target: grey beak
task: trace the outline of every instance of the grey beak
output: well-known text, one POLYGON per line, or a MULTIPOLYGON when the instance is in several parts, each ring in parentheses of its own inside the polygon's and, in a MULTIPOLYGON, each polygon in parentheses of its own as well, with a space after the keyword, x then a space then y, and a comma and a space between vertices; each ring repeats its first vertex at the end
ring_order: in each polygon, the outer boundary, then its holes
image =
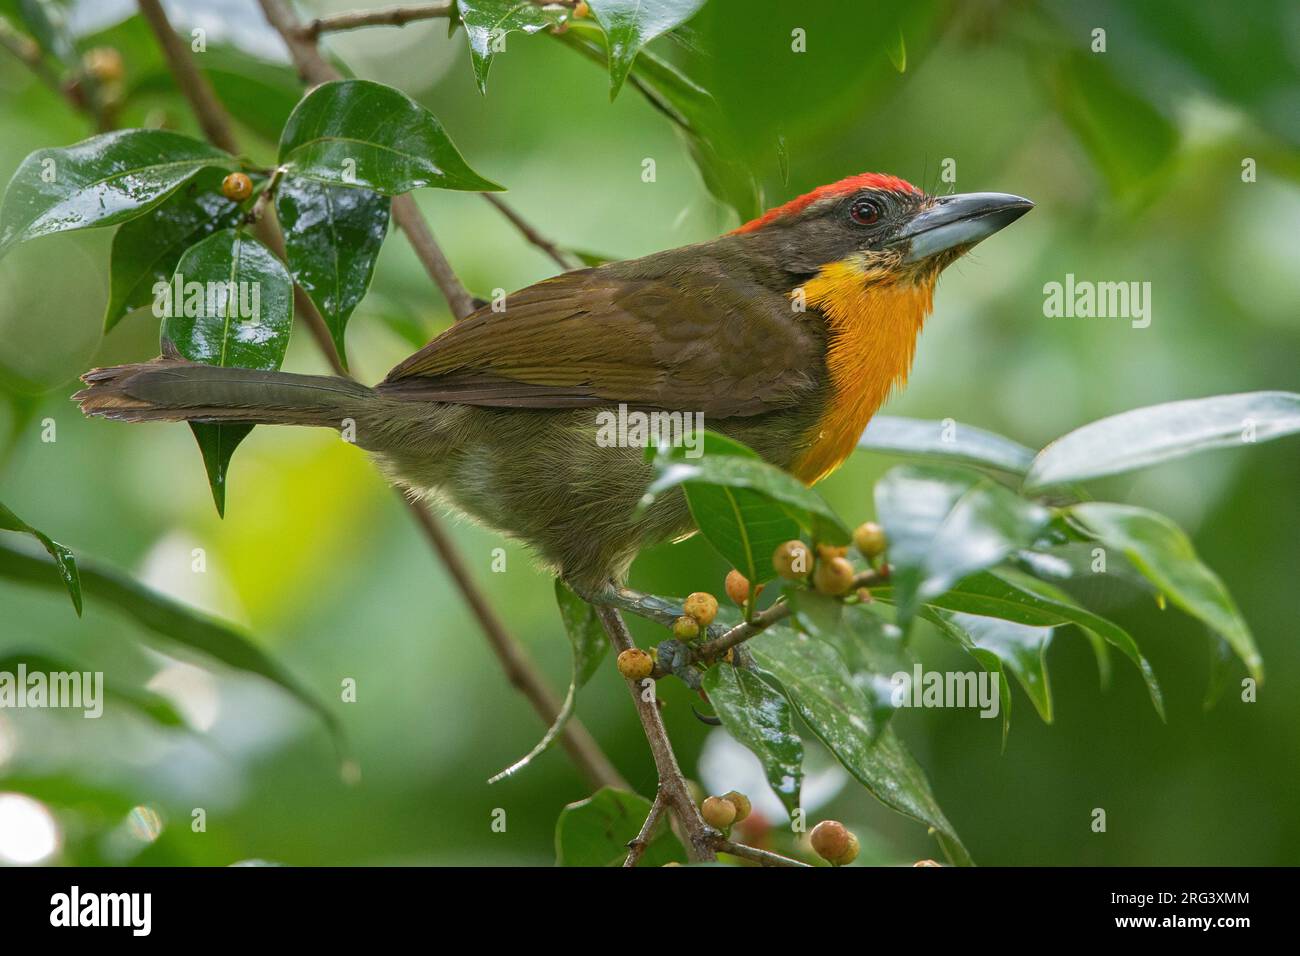
POLYGON ((938 198, 933 206, 918 214, 900 232, 894 242, 907 243, 908 247, 903 259, 903 263, 914 263, 959 246, 972 246, 1017 220, 1035 205, 1030 200, 1009 194, 993 193, 968 193, 938 198))

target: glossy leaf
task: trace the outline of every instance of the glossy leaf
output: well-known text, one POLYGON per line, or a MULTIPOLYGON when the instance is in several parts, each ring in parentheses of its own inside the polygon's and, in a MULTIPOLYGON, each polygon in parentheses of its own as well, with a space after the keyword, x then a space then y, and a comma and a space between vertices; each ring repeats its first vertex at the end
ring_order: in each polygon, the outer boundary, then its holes
POLYGON ((894 467, 876 484, 875 495, 877 514, 888 535, 892 585, 896 593, 900 626, 907 627, 920 604, 942 593, 966 575, 1000 563, 1008 554, 1031 543, 1051 519, 1048 509, 1022 498, 992 481, 961 470, 930 466, 906 466, 894 467))
POLYGON ((598 668, 609 646, 606 634, 594 608, 580 598, 558 578, 555 583, 556 599, 572 651, 571 681, 566 696, 552 725, 534 748, 522 758, 489 779, 488 783, 495 783, 519 771, 547 749, 558 736, 574 712, 577 693, 590 679, 598 668))
POLYGON ((1145 509, 1112 503, 1091 502, 1073 506, 1068 512, 1105 545, 1116 548, 1163 594, 1184 611, 1202 621, 1226 640, 1257 680, 1263 677, 1262 659, 1247 625, 1226 587, 1216 574, 1200 561, 1187 535, 1166 516, 1145 509))
POLYGON ((804 721, 850 773, 884 804, 933 828, 953 862, 968 864, 970 857, 933 797, 924 773, 891 729, 887 727, 873 745, 872 718, 865 698, 854 685, 841 659, 828 645, 777 626, 748 643, 758 663, 783 685, 791 702, 804 721))
POLYGON ((28 534, 37 539, 53 561, 55 569, 70 597, 77 615, 81 616, 83 608, 80 577, 75 557, 72 551, 21 519, 4 504, 0 502, 0 530, 5 530, 28 534))
POLYGON ((962 648, 988 672, 997 675, 999 682, 1000 706, 1002 718, 1002 746, 1004 750, 1008 739, 1012 707, 1012 700, 1009 683, 1000 657, 991 650, 978 646, 972 636, 960 627, 955 620, 956 615, 925 604, 918 612, 919 616, 933 625, 938 633, 962 648))
POLYGON ((617 96, 638 54, 647 43, 683 23, 696 13, 704 4, 705 0, 654 0, 588 0, 594 17, 606 34, 608 47, 611 101, 617 96))
MULTIPOLYGON (((568 805, 561 812, 557 821, 555 837, 557 864, 561 866, 584 867, 620 866, 628 853, 628 843, 637 836, 651 808, 651 802, 636 794, 605 787, 588 798, 568 805)), ((660 866, 667 862, 684 862, 684 852, 669 830, 665 814, 639 864, 646 867, 660 866)))
POLYGON ((345 334, 347 322, 369 287, 376 261, 388 227, 390 198, 368 190, 329 185, 289 175, 280 183, 276 196, 276 212, 284 233, 287 262, 293 281, 305 291, 324 317, 339 355, 346 367, 345 334))
POLYGON ((189 137, 162 130, 124 130, 96 136, 70 147, 40 149, 26 156, 9 182, 0 211, 0 256, 16 243, 54 233, 115 224, 138 216, 164 200, 171 192, 206 166, 232 168, 237 164, 230 155, 189 137))
POLYGON ((639 506, 647 508, 657 496, 680 485, 693 486, 707 485, 733 490, 749 490, 776 504, 822 543, 847 544, 851 534, 823 498, 791 475, 763 461, 751 450, 739 443, 715 433, 705 432, 700 457, 688 458, 684 448, 664 448, 653 458, 656 474, 639 506))
POLYGON ((1216 448, 1243 447, 1300 432, 1300 394, 1280 391, 1263 391, 1172 402, 1136 409, 1090 423, 1052 442, 1035 458, 1024 480, 1025 489, 1036 490, 1117 474, 1216 448))
MULTIPOLYGON (((189 249, 177 263, 172 282, 172 303, 162 326, 162 339, 190 361, 214 366, 278 370, 286 353, 292 317, 292 283, 283 265, 266 247, 235 229, 223 229, 189 249)), ((227 468, 235 448, 251 430, 252 425, 224 423, 190 423, 201 450, 218 513, 224 513, 227 468)))
POLYGON ((720 663, 712 666, 703 676, 703 687, 715 712, 729 734, 758 757, 770 786, 790 814, 799 806, 802 776, 803 744, 793 726, 793 713, 785 696, 751 671, 720 663))
MULTIPOLYGON (((996 618, 1037 627, 1056 627, 1067 624, 1074 624, 1099 636, 1127 656, 1139 669, 1147 686, 1154 707, 1163 720, 1165 716, 1162 694, 1150 664, 1141 653, 1131 635, 1118 625, 1075 604, 1065 595, 1045 584, 1005 571, 995 572, 983 571, 966 578, 951 590, 932 599, 929 603, 943 609, 996 618)), ((874 593, 886 600, 890 597, 889 589, 875 589, 874 593)))
POLYGON ((360 187, 395 196, 421 186, 477 191, 498 190, 503 188, 479 176, 468 166, 435 116, 405 94, 385 85, 365 80, 338 80, 319 85, 300 102, 285 125, 280 142, 279 160, 291 174, 335 185, 360 187))
POLYGON ((105 332, 111 329, 130 310, 150 304, 154 298, 154 285, 160 281, 169 281, 183 252, 215 231, 237 225, 243 213, 240 206, 224 197, 219 190, 224 173, 205 169, 147 213, 123 224, 114 235, 110 260, 110 296, 104 319, 105 332))
MULTIPOLYGON (((344 737, 341 723, 324 702, 310 692, 255 644, 229 625, 144 586, 113 568, 83 557, 79 561, 79 573, 82 586, 93 602, 113 607, 142 626, 180 647, 199 652, 232 668, 270 680, 289 693, 314 712, 326 725, 340 751, 344 750, 344 737)), ((0 539, 0 577, 50 589, 58 588, 50 561, 35 551, 14 546, 0 539)), ((165 647, 170 653, 176 648, 165 647)))
POLYGON ((992 653, 1018 681, 1044 722, 1051 723, 1053 719, 1052 699, 1046 660, 1046 653, 1054 633, 1054 628, 1021 624, 1001 619, 955 612, 947 615, 950 621, 966 635, 975 647, 992 653))
POLYGON ((480 91, 485 94, 487 77, 494 54, 494 43, 504 43, 505 35, 516 31, 531 34, 566 23, 571 18, 571 9, 554 4, 544 5, 532 0, 457 0, 456 10, 466 31, 476 81, 480 91))
POLYGON ((965 424, 887 416, 875 416, 859 440, 857 447, 863 450, 920 459, 929 459, 992 469, 1015 474, 1024 474, 1034 457, 1033 450, 1001 435, 965 424))

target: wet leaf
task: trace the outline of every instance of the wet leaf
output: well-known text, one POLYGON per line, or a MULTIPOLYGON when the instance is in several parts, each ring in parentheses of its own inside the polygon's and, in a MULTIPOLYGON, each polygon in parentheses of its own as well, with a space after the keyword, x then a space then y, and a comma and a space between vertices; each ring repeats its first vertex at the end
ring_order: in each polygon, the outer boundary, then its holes
MULTIPOLYGON (((588 798, 568 805, 562 810, 557 821, 555 837, 557 864, 561 866, 586 867, 620 866, 628 854, 628 843, 637 836, 651 808, 651 802, 636 794, 605 787, 588 798)), ((639 863, 646 867, 660 866, 669 861, 685 862, 684 852, 667 826, 666 813, 639 863)))
POLYGON ((769 785, 791 815, 799 805, 804 745, 793 727, 793 714, 786 698, 756 674, 724 663, 712 665, 703 677, 703 686, 716 713, 730 735, 756 755, 763 766, 769 785))
POLYGON ((486 93, 487 76, 495 53, 494 44, 504 45, 506 35, 516 31, 531 34, 566 23, 571 18, 571 9, 555 4, 543 5, 532 0, 457 0, 456 11, 466 31, 476 82, 481 93, 486 93))
POLYGON ((235 168, 237 162, 226 153, 186 136, 162 130, 122 130, 93 137, 70 147, 40 149, 28 155, 11 178, 0 206, 0 256, 16 243, 54 233, 115 224, 140 215, 163 201, 172 191, 205 167, 235 168))
POLYGON ((856 446, 860 449, 912 458, 952 462, 1021 475, 1025 473, 1034 457, 1033 450, 1000 435, 968 425, 947 420, 937 421, 878 415, 871 420, 856 446))
POLYGON ((54 541, 47 535, 28 524, 2 503, 0 503, 0 529, 28 534, 37 539, 53 560, 54 566, 70 597, 77 615, 81 616, 83 610, 80 577, 75 557, 70 549, 54 541))
POLYGON ((616 97, 641 49, 650 41, 682 24, 696 13, 704 4, 705 0, 602 0, 589 0, 591 12, 606 34, 608 46, 611 100, 616 97))
POLYGON ((388 227, 390 198, 368 190, 328 185, 289 175, 280 183, 276 197, 276 212, 284 233, 287 263, 294 282, 303 289, 320 311, 330 331, 337 350, 346 367, 345 332, 347 323, 369 286, 376 261, 388 227))
POLYGON ((463 190, 498 190, 503 188, 480 176, 469 167, 435 116, 405 94, 385 85, 365 80, 338 80, 319 85, 300 102, 285 125, 280 141, 279 160, 292 174, 330 184, 361 187, 394 196, 422 186, 463 190))

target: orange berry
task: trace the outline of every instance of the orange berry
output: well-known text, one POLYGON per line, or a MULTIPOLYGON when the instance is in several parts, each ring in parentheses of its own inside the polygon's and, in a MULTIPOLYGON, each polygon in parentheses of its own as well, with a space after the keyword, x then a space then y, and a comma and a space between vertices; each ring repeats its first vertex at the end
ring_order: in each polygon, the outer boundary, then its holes
POLYGON ((650 676, 654 668, 654 662, 650 654, 640 648, 630 648, 619 653, 616 663, 619 671, 628 680, 640 681, 650 676))
POLYGON ((817 855, 830 862, 840 859, 857 840, 839 821, 827 820, 817 824, 809 835, 810 843, 817 855))
POLYGON ((710 796, 704 800, 701 806, 701 816, 709 825, 721 830, 726 829, 735 821, 737 814, 737 808, 729 800, 720 797, 710 796))
POLYGON ((112 47, 96 47, 87 51, 83 57, 83 66, 88 73, 101 83, 113 83, 121 80, 124 75, 123 59, 119 51, 112 47))
POLYGON ((803 542, 797 539, 782 543, 774 551, 772 561, 774 568, 780 576, 788 580, 802 580, 812 569, 812 558, 810 548, 803 542))
POLYGON ((852 564, 844 557, 833 557, 828 560, 819 561, 813 576, 814 586, 818 592, 829 595, 838 596, 848 591, 852 585, 854 570, 852 564))
POLYGON ((235 202, 244 202, 252 193, 252 180, 244 173, 237 172, 230 174, 223 179, 221 187, 222 194, 227 198, 235 202))
POLYGON ((715 619, 718 609, 718 601, 714 596, 706 592, 694 592, 687 597, 684 603, 684 610, 686 614, 693 618, 703 627, 707 627, 715 619))
POLYGON ((734 822, 739 823, 747 818, 750 814, 752 810, 752 804, 748 797, 741 793, 733 790, 723 795, 723 799, 731 803, 735 809, 735 818, 734 822))
POLYGON ((857 857, 859 853, 859 842, 857 838, 853 833, 848 832, 848 845, 844 852, 837 858, 831 861, 833 866, 839 867, 847 865, 853 862, 857 857))

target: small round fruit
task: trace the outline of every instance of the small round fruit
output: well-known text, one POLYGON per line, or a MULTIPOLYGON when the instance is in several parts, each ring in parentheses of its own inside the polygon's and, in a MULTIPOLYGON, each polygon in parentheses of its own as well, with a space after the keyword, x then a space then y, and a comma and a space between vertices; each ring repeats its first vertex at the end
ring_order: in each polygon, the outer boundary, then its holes
POLYGON ((629 648, 618 655, 617 666, 620 673, 629 680, 640 681, 650 676, 654 668, 654 662, 650 654, 640 648, 629 648))
POLYGON ((859 842, 857 838, 853 833, 848 832, 848 845, 844 853, 837 858, 831 861, 833 865, 837 867, 847 865, 853 862, 857 857, 859 853, 859 842))
POLYGON ((715 619, 718 609, 718 601, 714 596, 706 592, 694 592, 687 597, 684 603, 684 610, 687 615, 693 618, 703 627, 707 627, 715 619))
POLYGON ((810 843, 817 855, 830 862, 834 862, 842 857, 856 841, 852 834, 839 821, 825 820, 816 825, 810 834, 810 843))
POLYGON ((123 59, 119 51, 112 47, 95 47, 86 52, 83 58, 83 65, 86 71, 101 83, 113 83, 121 80, 124 75, 123 59))
POLYGON ((817 591, 824 594, 837 596, 846 593, 852 586, 854 571, 850 562, 844 557, 833 557, 828 560, 823 560, 818 563, 813 577, 814 585, 817 591))
POLYGON ((772 561, 774 568, 780 576, 788 580, 800 580, 806 577, 812 566, 812 559, 810 550, 807 544, 797 539, 782 543, 774 551, 772 561))
POLYGON ((733 569, 727 574, 724 587, 725 592, 732 602, 739 606, 743 607, 748 600, 750 591, 749 581, 738 571, 733 569))
POLYGON ((731 803, 735 809, 735 818, 734 822, 739 823, 746 819, 750 814, 752 810, 752 806, 751 802, 747 796, 737 791, 733 790, 723 795, 722 799, 731 803))
POLYGON ((720 830, 726 829, 737 819, 737 807, 729 800, 721 797, 711 796, 704 800, 701 806, 701 815, 707 824, 720 830))
POLYGON ((585 18, 590 16, 590 8, 586 0, 579 0, 579 2, 574 6, 573 17, 577 19, 585 18))
POLYGON ((875 522, 865 522, 854 531, 854 544, 863 555, 870 559, 877 557, 886 551, 887 541, 883 528, 875 522))
POLYGON ((237 172, 230 174, 223 179, 221 187, 222 194, 227 198, 235 202, 242 202, 249 198, 252 192, 252 180, 244 173, 237 172))
POLYGON ((676 619, 673 625, 674 637, 681 641, 689 642, 695 640, 700 635, 700 625, 696 619, 688 615, 684 615, 676 619))

